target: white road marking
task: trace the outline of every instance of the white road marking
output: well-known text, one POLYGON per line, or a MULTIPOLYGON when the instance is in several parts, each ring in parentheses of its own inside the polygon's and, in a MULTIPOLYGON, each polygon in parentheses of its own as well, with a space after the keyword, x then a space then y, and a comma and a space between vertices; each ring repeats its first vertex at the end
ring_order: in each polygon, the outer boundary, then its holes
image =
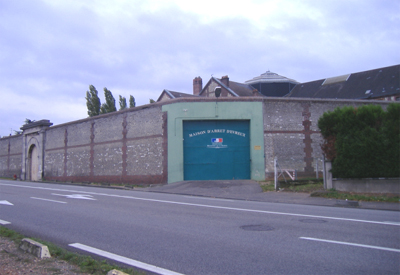
POLYGON ((212 198, 204 197, 195 196, 191 196, 185 195, 187 196, 182 196, 184 197, 194 199, 208 200, 217 201, 232 202, 235 200, 227 199, 212 198))
MULTIPOLYGON (((400 226, 400 222, 391 222, 393 223, 394 223, 400 226)), ((384 221, 386 222, 390 222, 391 221, 384 221)))
POLYGON ((2 200, 1 202, 0 200, 0 204, 5 205, 11 205, 12 207, 13 204, 5 200, 2 200))
POLYGON ((346 245, 360 247, 383 250, 394 252, 400 252, 400 249, 389 248, 385 247, 375 246, 361 244, 344 242, 329 240, 313 238, 305 237, 300 237, 300 239, 302 239, 316 241, 331 243, 338 244, 346 245))
POLYGON ((69 246, 83 250, 103 257, 123 263, 132 266, 159 274, 164 275, 183 275, 183 274, 172 271, 138 261, 125 257, 105 251, 78 243, 72 243, 74 244, 69 244, 69 246))
POLYGON ((78 199, 93 200, 97 200, 92 197, 94 196, 89 195, 78 194, 68 195, 56 194, 52 193, 52 195, 63 196, 67 198, 78 199))
POLYGON ((62 203, 66 204, 67 202, 53 200, 41 198, 31 197, 31 199, 35 199, 40 200, 54 202, 58 203, 62 203))
POLYGON ((10 224, 12 223, 7 221, 1 220, 0 219, 0 224, 4 225, 9 224, 10 224))
POLYGON ((131 199, 145 201, 164 203, 199 207, 219 209, 238 211, 243 211, 248 212, 269 214, 278 215, 294 216, 301 217, 307 217, 314 218, 335 220, 352 222, 356 222, 376 224, 389 225, 400 226, 400 222, 388 221, 375 221, 354 219, 333 217, 301 214, 290 213, 269 211, 237 208, 230 207, 216 206, 189 203, 170 201, 144 198, 129 196, 123 196, 111 194, 82 191, 62 189, 29 186, 8 184, 0 183, 0 185, 17 187, 21 188, 25 188, 47 190, 56 191, 71 192, 75 193, 76 192, 80 193, 91 194, 99 196, 106 196, 111 197, 131 199))

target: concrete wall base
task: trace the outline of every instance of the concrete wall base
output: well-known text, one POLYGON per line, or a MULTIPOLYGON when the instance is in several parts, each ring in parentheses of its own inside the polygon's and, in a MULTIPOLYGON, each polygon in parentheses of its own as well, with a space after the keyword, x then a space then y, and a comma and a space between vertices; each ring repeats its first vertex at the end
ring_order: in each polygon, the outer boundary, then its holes
POLYGON ((387 179, 333 179, 332 184, 332 188, 333 188, 339 191, 351 192, 362 193, 387 193, 400 195, 400 178, 389 178, 387 179))

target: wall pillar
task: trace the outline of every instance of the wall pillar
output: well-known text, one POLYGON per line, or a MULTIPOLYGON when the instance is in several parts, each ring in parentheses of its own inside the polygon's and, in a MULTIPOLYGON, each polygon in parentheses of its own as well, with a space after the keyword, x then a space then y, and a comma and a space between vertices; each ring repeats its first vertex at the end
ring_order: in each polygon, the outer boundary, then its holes
POLYGON ((327 160, 325 160, 324 163, 324 171, 323 169, 324 175, 324 189, 328 190, 333 188, 332 175, 331 168, 332 170, 332 162, 327 160))

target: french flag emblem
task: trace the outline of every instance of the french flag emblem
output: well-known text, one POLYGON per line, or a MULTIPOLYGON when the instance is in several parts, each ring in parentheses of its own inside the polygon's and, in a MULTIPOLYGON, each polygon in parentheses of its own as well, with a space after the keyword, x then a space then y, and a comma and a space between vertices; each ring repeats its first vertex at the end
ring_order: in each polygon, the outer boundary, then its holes
POLYGON ((210 141, 212 141, 212 143, 222 143, 223 141, 223 139, 221 138, 214 138, 210 141))

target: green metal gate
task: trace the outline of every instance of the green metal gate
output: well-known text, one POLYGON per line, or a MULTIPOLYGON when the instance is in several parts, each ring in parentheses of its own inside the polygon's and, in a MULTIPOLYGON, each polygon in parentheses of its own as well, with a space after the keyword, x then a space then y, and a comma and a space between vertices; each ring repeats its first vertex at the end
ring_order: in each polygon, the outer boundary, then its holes
POLYGON ((184 180, 216 180, 239 179, 250 179, 250 151, 249 120, 202 120, 200 121, 183 121, 184 151, 184 180))

